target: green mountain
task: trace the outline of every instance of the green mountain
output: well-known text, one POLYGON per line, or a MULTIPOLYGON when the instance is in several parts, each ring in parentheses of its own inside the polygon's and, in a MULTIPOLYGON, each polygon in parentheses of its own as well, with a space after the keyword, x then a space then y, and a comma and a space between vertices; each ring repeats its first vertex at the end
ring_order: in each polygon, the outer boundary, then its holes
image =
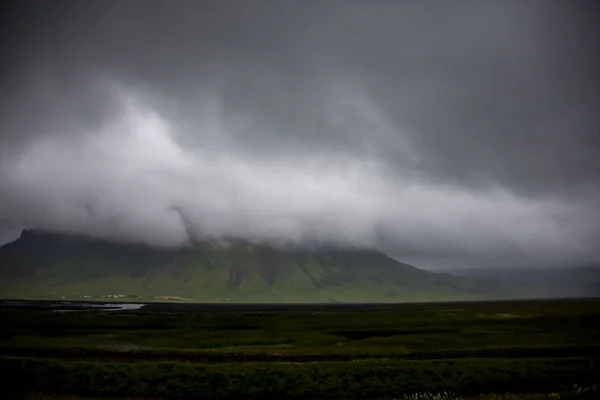
POLYGON ((84 299, 95 300, 121 299, 156 300, 174 300, 208 302, 389 302, 453 300, 475 298, 474 291, 461 279, 445 274, 430 273, 399 262, 377 251, 326 249, 308 251, 279 249, 265 245, 253 245, 239 240, 226 246, 205 242, 186 249, 170 250, 152 248, 141 245, 116 243, 72 235, 50 233, 25 229, 18 240, 0 247, 0 295, 6 298, 84 299))

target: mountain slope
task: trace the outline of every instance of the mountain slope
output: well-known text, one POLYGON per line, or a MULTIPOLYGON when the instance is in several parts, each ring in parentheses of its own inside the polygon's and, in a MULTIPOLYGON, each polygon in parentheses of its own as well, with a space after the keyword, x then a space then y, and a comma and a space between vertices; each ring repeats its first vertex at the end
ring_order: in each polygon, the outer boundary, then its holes
POLYGON ((73 298, 106 299, 115 295, 146 300, 151 299, 168 299, 218 302, 222 301, 243 302, 380 302, 445 300, 473 298, 472 290, 464 286, 461 280, 447 275, 430 273, 396 261, 379 252, 359 250, 330 250, 310 251, 286 250, 237 242, 226 247, 201 242, 192 248, 176 250, 161 250, 138 245, 113 243, 76 236, 25 230, 19 239, 0 248, 0 296, 16 298, 73 298))

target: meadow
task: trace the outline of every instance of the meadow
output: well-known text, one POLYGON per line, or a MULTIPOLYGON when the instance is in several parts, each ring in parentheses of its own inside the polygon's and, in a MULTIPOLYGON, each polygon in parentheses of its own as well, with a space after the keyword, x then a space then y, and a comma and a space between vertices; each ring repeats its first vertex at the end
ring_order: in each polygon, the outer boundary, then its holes
POLYGON ((600 398, 597 387, 600 382, 600 299, 560 300, 436 303, 371 306, 367 309, 348 306, 273 308, 210 311, 210 307, 199 312, 156 311, 96 312, 53 312, 41 310, 0 310, 0 369, 4 372, 6 393, 19 398, 66 398, 72 396, 99 398, 324 398, 416 398, 424 400, 446 393, 447 398, 562 398, 585 399, 600 398))

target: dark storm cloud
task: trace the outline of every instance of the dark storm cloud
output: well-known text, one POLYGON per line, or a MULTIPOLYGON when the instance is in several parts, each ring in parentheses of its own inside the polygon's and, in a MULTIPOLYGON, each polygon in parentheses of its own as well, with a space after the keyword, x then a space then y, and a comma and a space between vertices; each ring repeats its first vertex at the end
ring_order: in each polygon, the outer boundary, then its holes
POLYGON ((19 2, 5 13, 2 36, 2 66, 0 179, 2 219, 7 227, 37 225, 169 245, 185 243, 194 224, 195 231, 213 235, 238 235, 262 240, 323 241, 385 247, 401 256, 458 257, 577 261, 597 258, 598 210, 595 205, 600 198, 598 50, 595 3, 589 1, 464 1, 449 2, 387 1, 329 1, 313 3, 298 1, 176 1, 89 1, 19 2))

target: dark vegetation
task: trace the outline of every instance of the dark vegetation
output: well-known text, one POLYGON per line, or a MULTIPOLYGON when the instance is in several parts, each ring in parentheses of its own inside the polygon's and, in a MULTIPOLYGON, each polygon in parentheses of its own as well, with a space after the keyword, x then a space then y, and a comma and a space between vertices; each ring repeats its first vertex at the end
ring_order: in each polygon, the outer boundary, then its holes
POLYGON ((541 385, 548 390, 558 390, 574 381, 595 380, 599 365, 595 360, 574 358, 541 360, 489 360, 377 361, 369 360, 350 363, 325 362, 296 364, 282 363, 220 364, 208 365, 166 362, 148 364, 81 362, 4 357, 0 361, 0 367, 10 372, 11 380, 24 377, 29 384, 34 383, 37 390, 48 392, 75 392, 82 395, 121 395, 185 397, 194 396, 201 398, 263 396, 280 396, 284 398, 358 398, 389 397, 410 393, 451 391, 472 396, 484 392, 525 392, 538 390, 541 385))
POLYGON ((149 396, 167 398, 224 398, 228 397, 295 398, 333 397, 340 398, 398 398, 404 394, 451 391, 459 395, 470 396, 482 393, 555 392, 568 385, 591 385, 600 383, 600 300, 555 300, 551 301, 530 301, 372 306, 368 311, 346 307, 304 311, 297 307, 287 310, 275 307, 258 311, 182 313, 134 312, 75 312, 59 313, 37 310, 4 310, 0 312, 0 367, 11 394, 28 392, 70 394, 86 396, 149 396))

